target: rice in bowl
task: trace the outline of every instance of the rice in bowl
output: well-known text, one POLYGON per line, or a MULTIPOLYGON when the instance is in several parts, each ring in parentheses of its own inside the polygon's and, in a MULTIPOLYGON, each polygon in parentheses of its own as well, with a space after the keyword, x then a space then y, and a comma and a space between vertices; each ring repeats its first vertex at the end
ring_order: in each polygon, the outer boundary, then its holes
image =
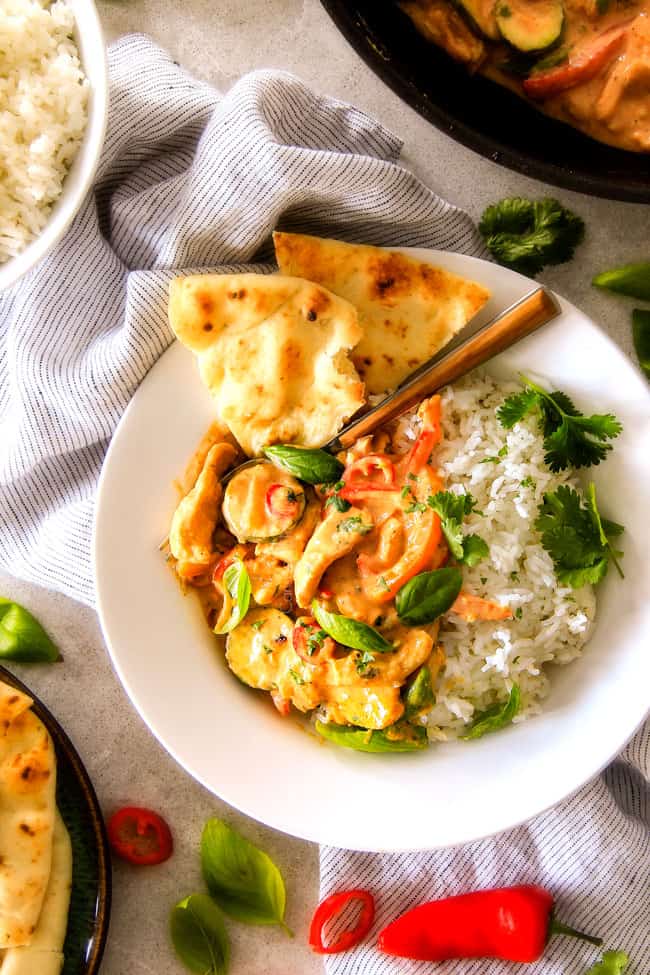
MULTIPOLYGON (((579 489, 579 481, 572 472, 552 473, 544 461, 543 439, 536 418, 531 415, 506 432, 499 424, 495 412, 509 394, 520 391, 520 386, 473 374, 442 391, 443 438, 433 457, 451 492, 469 492, 475 497, 477 510, 467 517, 464 527, 466 534, 478 533, 489 546, 489 556, 474 567, 463 566, 463 589, 511 608, 514 618, 498 622, 478 621, 470 623, 453 614, 445 615, 438 638, 446 653, 446 664, 435 685, 436 704, 425 718, 430 739, 442 741, 463 735, 475 714, 505 700, 515 682, 521 691, 521 706, 515 722, 539 712, 549 688, 545 664, 566 664, 580 655, 589 635, 597 607, 592 585, 571 590, 557 582, 551 558, 542 545, 534 523, 545 492, 553 492, 563 483, 579 489)), ((419 428, 412 414, 399 420, 397 434, 406 444, 415 439, 419 428)))
POLYGON ((0 10, 0 208, 0 264, 19 254, 45 227, 53 205, 62 193, 64 181, 80 147, 87 124, 89 85, 82 68, 73 35, 75 22, 72 10, 61 0, 3 0, 0 10))

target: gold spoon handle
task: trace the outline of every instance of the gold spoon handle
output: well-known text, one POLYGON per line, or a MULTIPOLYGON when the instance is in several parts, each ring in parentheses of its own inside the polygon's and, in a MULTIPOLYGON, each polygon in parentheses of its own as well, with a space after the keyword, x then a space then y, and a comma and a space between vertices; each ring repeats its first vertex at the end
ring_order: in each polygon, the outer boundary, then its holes
POLYGON ((371 410, 345 427, 325 448, 330 451, 348 448, 358 439, 417 406, 423 399, 472 370, 511 346, 560 314, 560 306, 552 294, 543 288, 539 288, 516 302, 447 354, 435 360, 430 367, 406 383, 371 410))

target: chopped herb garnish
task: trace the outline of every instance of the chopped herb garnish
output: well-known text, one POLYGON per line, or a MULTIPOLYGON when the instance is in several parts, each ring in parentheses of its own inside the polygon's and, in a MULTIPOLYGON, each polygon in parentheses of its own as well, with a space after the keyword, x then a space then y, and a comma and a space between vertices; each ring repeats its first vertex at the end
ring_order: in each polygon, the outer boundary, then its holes
POLYGON ((529 475, 520 482, 520 487, 529 487, 534 488, 536 485, 536 481, 529 475))
POLYGON ((258 619, 251 623, 250 625, 252 629, 257 630, 261 629, 261 628, 264 624, 265 620, 263 619, 258 619))
POLYGON ((289 669, 289 674, 297 685, 302 686, 311 682, 306 680, 293 669, 289 669))
POLYGON ((610 538, 620 535, 624 530, 622 526, 601 518, 597 505, 594 484, 589 484, 584 507, 577 491, 563 484, 553 493, 546 493, 534 527, 542 534, 541 543, 553 560, 558 581, 574 588, 597 583, 603 579, 607 572, 609 561, 613 561, 622 578, 623 574, 616 557, 623 554, 612 547, 610 538))
MULTIPOLYGON (((390 591, 390 585, 382 574, 378 579, 378 583, 381 588, 386 591, 390 591)), ((380 625, 379 623, 375 623, 375 625, 380 625)))
POLYGON ((515 610, 514 615, 517 620, 521 620, 523 615, 523 611, 521 607, 519 607, 515 610))
POLYGON ((306 642, 306 648, 308 656, 312 656, 321 649, 327 636, 324 630, 320 629, 308 635, 306 642))
POLYGON ((616 438, 623 427, 613 414, 595 414, 589 417, 584 416, 565 393, 558 391, 549 393, 522 375, 523 392, 509 396, 497 410, 497 417, 501 425, 508 430, 534 409, 540 414, 540 427, 544 435, 545 461, 554 473, 571 466, 577 468, 599 464, 613 446, 606 441, 616 438))
POLYGON ((489 455, 478 462, 481 464, 492 463, 496 464, 499 463, 499 457, 495 455, 489 455))
POLYGON ((513 581, 519 581, 519 576, 518 571, 514 570, 510 572, 510 579, 513 581))
POLYGON ((356 657, 355 666, 358 673, 363 676, 368 677, 375 676, 376 671, 369 671, 370 664, 374 663, 375 659, 375 655, 367 650, 362 652, 357 652, 355 656, 356 657))
POLYGON ((336 531, 347 533, 355 532, 361 535, 367 535, 372 529, 372 525, 365 523, 361 517, 362 516, 354 516, 343 520, 336 526, 336 531))
POLYGON ((349 510, 351 506, 350 502, 343 498, 337 493, 333 493, 326 501, 324 507, 331 507, 340 512, 345 512, 349 510))
POLYGON ((406 485, 404 486, 403 486, 400 493, 402 498, 405 498, 408 494, 412 493, 412 489, 410 485, 406 485))
POLYGON ((412 501, 404 510, 406 514, 417 512, 418 513, 424 513, 427 509, 427 503, 418 501, 412 501))
POLYGON ((266 644, 263 644, 263 649, 266 654, 269 655, 273 653, 273 648, 266 644))
POLYGON ((409 480, 413 481, 417 481, 419 476, 412 472, 409 472, 407 476, 409 480))

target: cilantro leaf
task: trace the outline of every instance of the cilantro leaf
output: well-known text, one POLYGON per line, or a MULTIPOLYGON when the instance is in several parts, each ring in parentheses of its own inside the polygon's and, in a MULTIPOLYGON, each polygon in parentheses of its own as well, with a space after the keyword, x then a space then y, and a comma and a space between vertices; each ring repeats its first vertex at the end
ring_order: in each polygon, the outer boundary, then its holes
POLYGON ((496 413, 498 421, 505 429, 510 429, 533 409, 537 407, 538 403, 538 395, 533 389, 525 388, 521 392, 507 397, 503 404, 497 409, 496 413))
POLYGON ((571 259, 576 246, 583 240, 585 228, 582 219, 563 206, 556 200, 551 198, 535 201, 516 197, 504 199, 484 211, 478 228, 491 254, 500 264, 530 276, 537 274, 545 265, 562 263, 571 259))
MULTIPOLYGON (((542 545, 552 558, 558 581, 573 588, 600 582, 606 575, 610 558, 622 574, 605 528, 615 523, 601 521, 596 502, 595 488, 592 483, 588 489, 585 506, 576 490, 563 484, 554 492, 546 493, 538 511, 535 527, 541 534, 542 545)), ((615 530, 609 534, 619 534, 620 525, 615 525, 615 530)))
POLYGON ((465 537, 463 541, 463 562, 470 567, 473 567, 489 555, 489 548, 486 542, 478 534, 472 534, 465 537))
POLYGON ((476 508, 476 501, 470 493, 458 495, 448 491, 442 491, 428 497, 427 503, 440 517, 442 531, 445 536, 451 553, 457 561, 464 562, 470 566, 475 565, 489 554, 488 546, 480 536, 476 535, 464 536, 462 529, 462 520, 476 508))
POLYGON ((582 414, 567 394, 560 391, 548 392, 522 375, 524 390, 507 398, 497 410, 497 420, 508 430, 534 409, 539 410, 541 430, 544 438, 545 461, 554 473, 571 466, 577 468, 598 465, 613 447, 608 441, 615 438, 622 431, 622 426, 613 414, 597 414, 587 417, 582 414))

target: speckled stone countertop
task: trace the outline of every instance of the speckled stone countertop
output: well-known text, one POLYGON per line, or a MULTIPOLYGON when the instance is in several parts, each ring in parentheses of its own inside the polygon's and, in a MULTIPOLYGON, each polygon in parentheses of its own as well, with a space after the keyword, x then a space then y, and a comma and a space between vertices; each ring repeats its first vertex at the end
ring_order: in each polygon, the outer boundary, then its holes
MULTIPOLYGON (((201 826, 210 815, 222 815, 273 856, 285 875, 288 891, 287 922, 297 935, 292 941, 278 929, 229 924, 233 942, 232 975, 310 975, 323 971, 321 962, 306 949, 306 928, 317 898, 318 848, 265 828, 231 810, 188 777, 155 740, 129 702, 110 666, 95 613, 63 597, 19 582, 0 572, 0 592, 25 604, 41 619, 63 650, 65 662, 57 666, 11 667, 51 708, 77 745, 107 813, 126 802, 148 805, 163 812, 173 828, 176 854, 164 865, 149 871, 115 865, 112 922, 102 975, 174 975, 183 971, 168 943, 167 918, 171 906, 184 895, 201 888, 198 855, 201 826)), ((403 161, 436 191, 477 218, 486 204, 506 195, 556 195, 585 218, 589 233, 576 261, 543 275, 541 279, 571 300, 602 325, 627 352, 632 352, 628 302, 599 293, 589 285, 592 275, 605 267, 648 256, 650 249, 650 207, 599 200, 548 187, 503 169, 457 144, 425 122, 372 74, 338 33, 317 0, 97 0, 108 42, 130 31, 146 32, 168 49, 183 66, 224 91, 244 72, 259 67, 280 67, 296 73, 316 89, 350 101, 373 114, 404 140, 403 161)))

